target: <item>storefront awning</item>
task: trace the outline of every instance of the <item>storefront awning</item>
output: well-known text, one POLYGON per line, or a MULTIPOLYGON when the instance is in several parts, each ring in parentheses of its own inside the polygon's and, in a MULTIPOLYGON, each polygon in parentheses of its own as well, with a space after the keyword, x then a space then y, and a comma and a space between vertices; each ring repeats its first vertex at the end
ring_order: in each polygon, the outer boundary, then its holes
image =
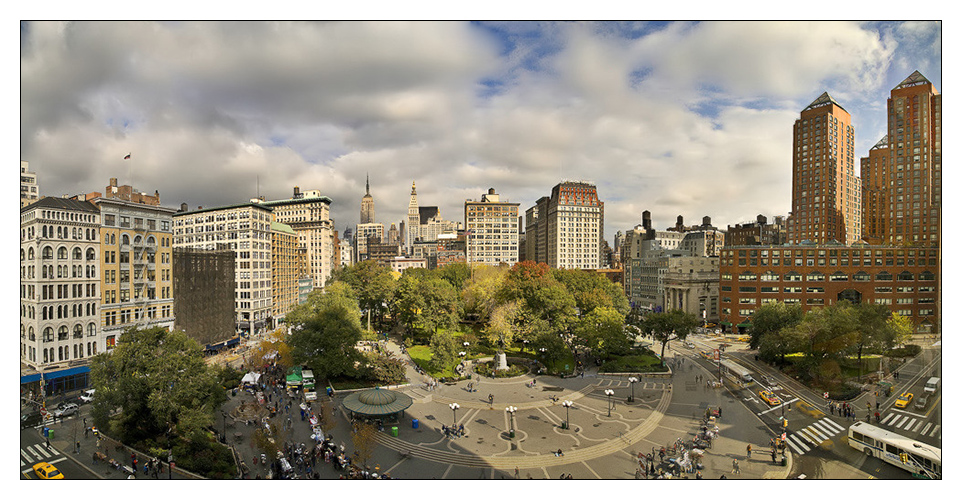
MULTIPOLYGON (((44 373, 43 378, 46 382, 55 379, 79 374, 91 371, 88 365, 50 372, 44 373)), ((35 374, 26 375, 21 377, 21 384, 35 382, 41 380, 41 376, 40 372, 35 374)))

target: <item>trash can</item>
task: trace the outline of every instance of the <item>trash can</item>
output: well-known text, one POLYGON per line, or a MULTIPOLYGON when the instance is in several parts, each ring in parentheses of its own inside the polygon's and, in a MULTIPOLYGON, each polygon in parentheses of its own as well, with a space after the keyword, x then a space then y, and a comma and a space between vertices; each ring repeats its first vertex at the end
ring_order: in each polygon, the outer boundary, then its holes
POLYGON ((511 439, 515 438, 515 432, 514 430, 510 430, 509 435, 511 439))
POLYGON ((53 439, 55 435, 55 430, 53 429, 49 429, 48 436, 51 439, 53 439))
POLYGON ((49 437, 49 433, 50 429, 48 427, 44 427, 42 432, 44 437, 49 437))
POLYGON ((398 428, 397 426, 393 426, 391 429, 391 434, 393 437, 397 437, 398 435, 398 428))
POLYGON ((783 456, 781 460, 781 466, 783 466, 783 467, 787 465, 787 457, 785 457, 783 456))
POLYGON ((417 429, 419 428, 419 420, 417 419, 413 419, 412 422, 412 428, 417 429))

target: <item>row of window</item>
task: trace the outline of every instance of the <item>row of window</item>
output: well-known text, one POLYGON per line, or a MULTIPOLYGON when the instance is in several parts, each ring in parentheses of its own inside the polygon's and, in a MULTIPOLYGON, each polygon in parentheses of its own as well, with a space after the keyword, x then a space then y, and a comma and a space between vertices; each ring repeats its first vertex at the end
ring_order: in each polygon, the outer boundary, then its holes
MULTIPOLYGON (((782 276, 776 273, 768 271, 759 275, 751 271, 746 271, 738 274, 738 281, 803 281, 803 275, 795 271, 791 271, 782 276)), ((849 281, 850 275, 841 271, 828 275, 815 271, 804 276, 804 281, 817 282, 827 281, 838 282, 849 281)), ((874 281, 916 281, 915 275, 908 271, 903 271, 897 275, 893 275, 887 271, 882 271, 874 275, 874 281)), ((873 276, 866 272, 861 271, 851 275, 851 281, 873 281, 873 276)), ((929 271, 922 271, 918 276, 918 281, 935 281, 935 274, 929 271)), ((731 281, 734 276, 730 273, 721 273, 721 281, 731 281)))

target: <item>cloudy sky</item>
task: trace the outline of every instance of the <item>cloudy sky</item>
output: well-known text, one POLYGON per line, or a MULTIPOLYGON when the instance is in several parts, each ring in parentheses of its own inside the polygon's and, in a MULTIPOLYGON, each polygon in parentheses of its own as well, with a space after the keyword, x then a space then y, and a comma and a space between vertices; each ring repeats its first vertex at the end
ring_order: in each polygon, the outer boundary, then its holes
POLYGON ((146 192, 159 191, 164 206, 215 206, 244 202, 260 193, 269 200, 290 198, 293 187, 316 189, 333 199, 332 212, 338 232, 357 223, 366 174, 370 175, 378 223, 400 222, 406 213, 412 180, 416 183, 421 205, 437 205, 446 219, 463 220, 463 200, 477 198, 490 187, 525 210, 563 179, 593 181, 606 205, 605 238, 640 224, 642 210, 650 210, 656 228, 671 226, 679 214, 692 224, 708 214, 717 227, 753 220, 757 214, 787 215, 790 207, 791 129, 801 110, 826 90, 851 114, 860 157, 885 134, 885 105, 891 89, 917 69, 942 91, 942 34, 939 22, 722 22, 699 23, 377 22, 312 23, 304 22, 29 22, 20 25, 20 155, 38 175, 42 196, 102 191, 111 176, 146 192))

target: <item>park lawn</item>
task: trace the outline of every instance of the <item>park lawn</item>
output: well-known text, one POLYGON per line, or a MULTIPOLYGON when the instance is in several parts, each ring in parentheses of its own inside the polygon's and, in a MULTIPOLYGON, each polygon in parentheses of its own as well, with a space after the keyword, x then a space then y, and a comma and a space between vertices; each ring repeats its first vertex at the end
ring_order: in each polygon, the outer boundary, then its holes
POLYGON ((421 367, 426 372, 434 378, 451 378, 455 376, 453 367, 447 367, 438 373, 430 369, 432 356, 431 350, 429 346, 421 345, 416 345, 407 349, 409 355, 415 363, 421 367))

